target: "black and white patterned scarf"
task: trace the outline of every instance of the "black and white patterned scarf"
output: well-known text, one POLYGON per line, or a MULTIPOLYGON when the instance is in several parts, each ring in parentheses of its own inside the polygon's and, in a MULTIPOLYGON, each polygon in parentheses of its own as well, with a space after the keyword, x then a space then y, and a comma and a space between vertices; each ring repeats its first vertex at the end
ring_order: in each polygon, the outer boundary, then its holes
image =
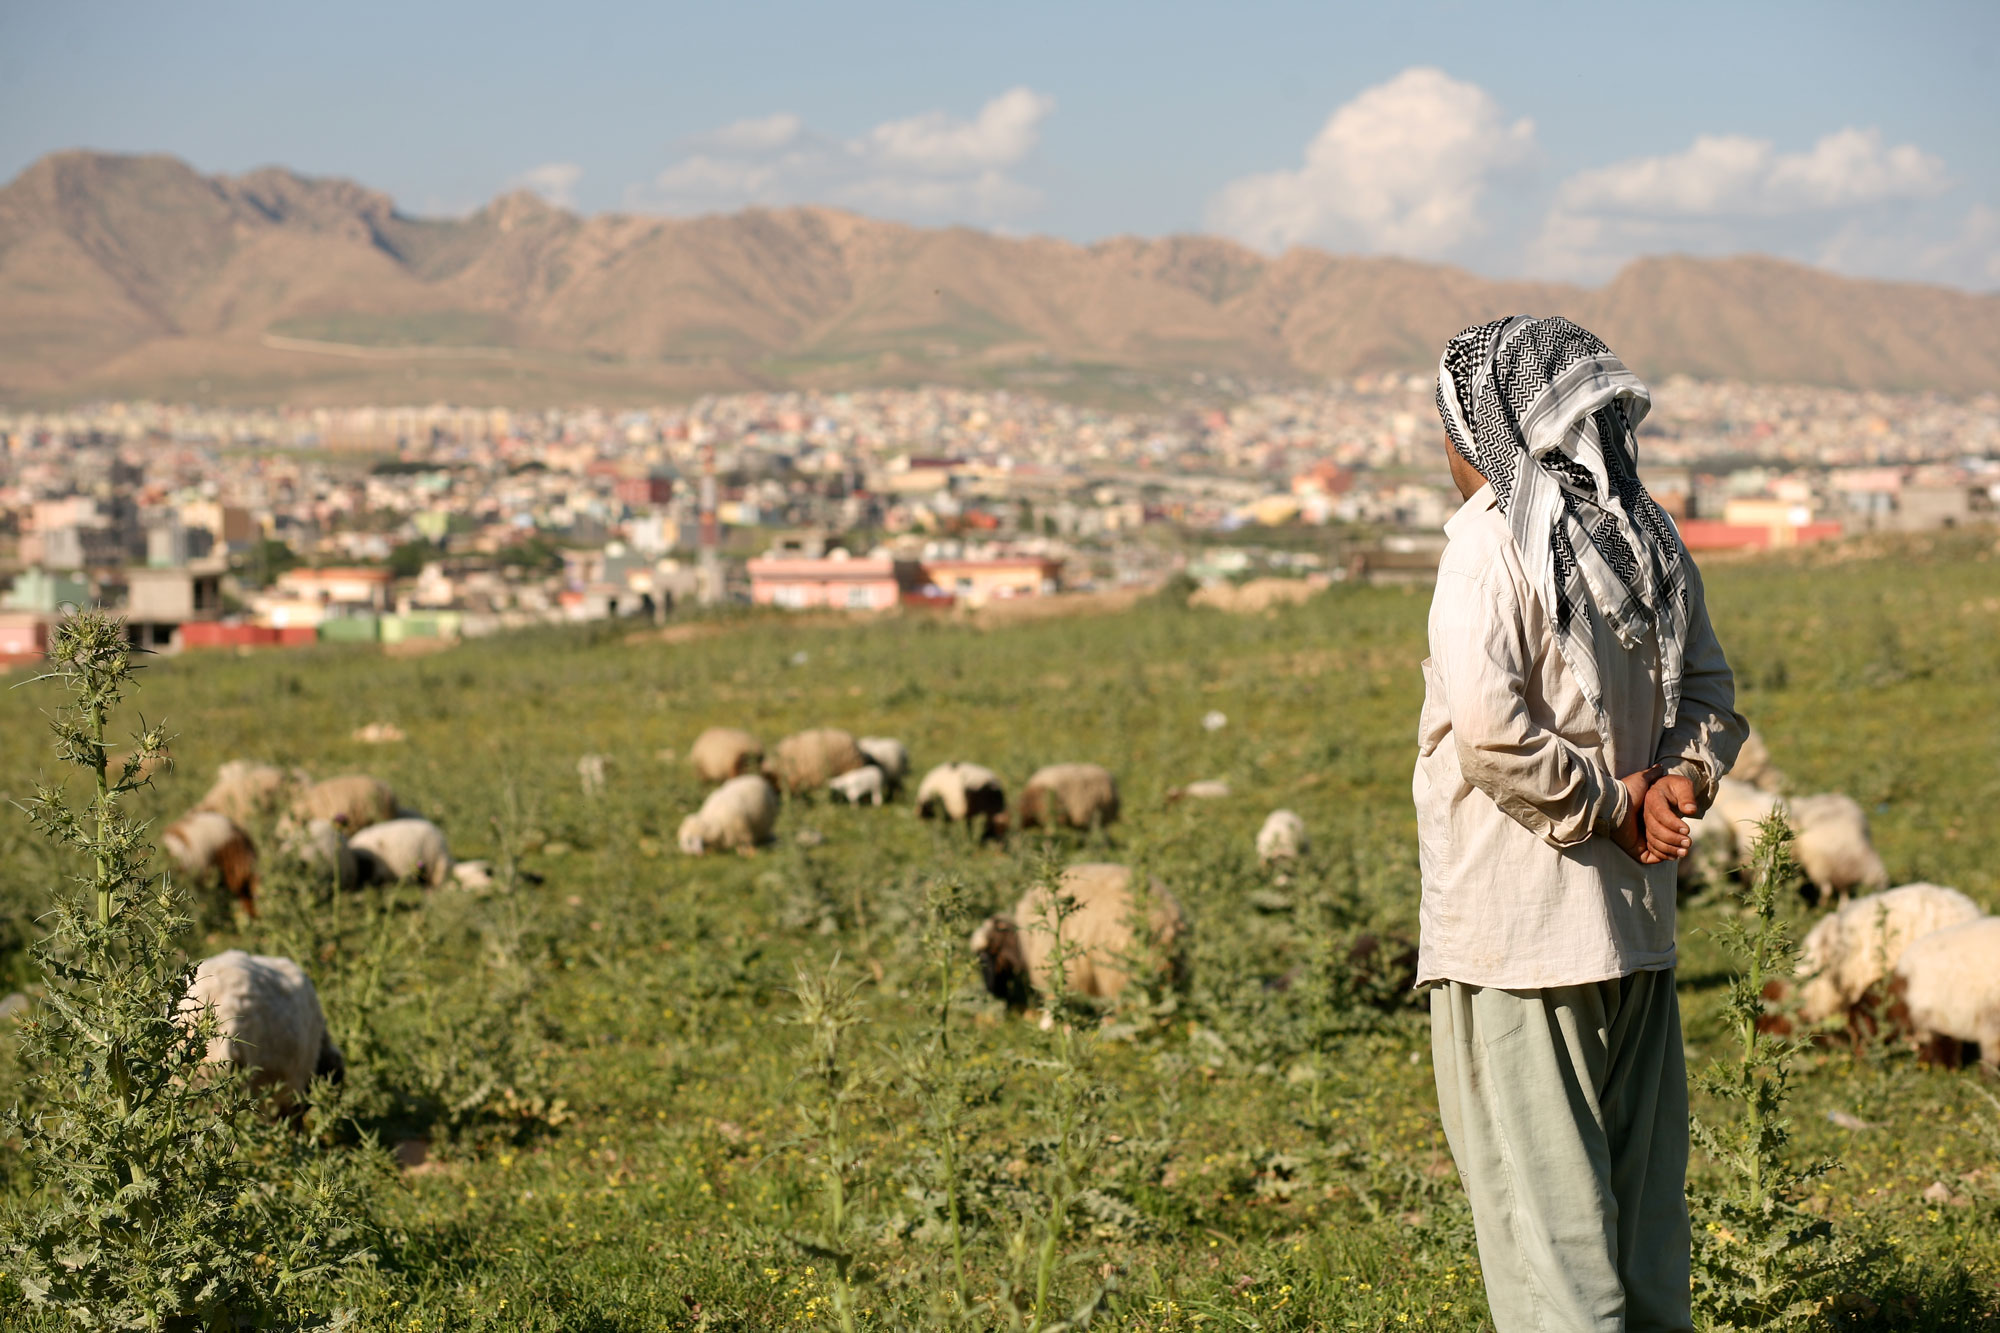
POLYGON ((1636 648, 1649 630, 1656 636, 1669 727, 1677 715, 1690 602, 1684 549, 1675 527, 1638 480, 1634 430, 1650 409, 1650 391, 1597 336, 1565 319, 1515 316, 1465 330, 1449 341, 1439 364, 1437 406, 1453 447, 1489 481, 1525 568, 1550 614, 1558 648, 1583 692, 1602 717, 1602 685, 1587 617, 1593 609, 1623 646, 1636 648))

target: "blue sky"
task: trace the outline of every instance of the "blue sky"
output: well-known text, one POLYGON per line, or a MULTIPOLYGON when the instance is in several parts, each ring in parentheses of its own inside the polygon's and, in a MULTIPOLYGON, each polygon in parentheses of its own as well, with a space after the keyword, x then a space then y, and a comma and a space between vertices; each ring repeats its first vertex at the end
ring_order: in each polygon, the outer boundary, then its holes
POLYGON ((417 213, 464 213, 506 188, 525 186, 582 211, 696 212, 817 201, 921 223, 955 222, 1087 241, 1119 233, 1220 232, 1271 252, 1295 244, 1459 262, 1484 272, 1600 280, 1636 253, 1762 250, 1855 273, 2000 289, 2000 11, 1990 3, 1615 5, 1547 4, 884 4, 428 4, 0 3, 0 177, 66 146, 175 153, 209 172, 276 164, 363 181, 417 213))

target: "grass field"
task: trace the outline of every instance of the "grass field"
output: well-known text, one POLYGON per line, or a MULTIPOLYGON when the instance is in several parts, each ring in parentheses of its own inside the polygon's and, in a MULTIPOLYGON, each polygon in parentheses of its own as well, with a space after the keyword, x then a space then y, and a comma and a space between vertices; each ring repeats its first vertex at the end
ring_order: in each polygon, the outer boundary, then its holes
MULTIPOLYGON (((386 1143, 427 1140, 423 1166, 382 1172, 379 1265, 348 1297, 373 1329, 716 1329, 1026 1327, 1040 1289, 1048 1317, 1119 1329, 1481 1329, 1486 1319, 1468 1217, 1437 1126, 1423 1013, 1343 966, 1360 932, 1413 932, 1418 891, 1409 791, 1426 595, 1340 587, 1302 607, 1245 619, 1151 603, 1125 614, 992 630, 911 617, 846 628, 754 618, 692 641, 628 643, 612 632, 549 632, 400 660, 336 649, 152 663, 136 704, 172 724, 177 768, 142 803, 163 819, 193 803, 222 759, 249 757, 380 775, 450 832, 455 850, 541 875, 514 893, 357 895, 324 903, 274 868, 255 924, 212 909, 200 953, 237 945, 306 962, 351 1062, 350 1112, 386 1143), (893 808, 787 807, 777 845, 754 857, 681 858, 672 834, 702 794, 676 752, 716 722, 777 736, 813 724, 905 738, 919 770, 950 757, 985 762, 1015 784, 1045 761, 1098 760, 1120 775, 1127 814, 1107 838, 981 849, 893 808), (1196 931, 1187 989, 1129 994, 1108 1019, 1037 1028, 985 999, 962 941, 975 923, 1061 859, 1122 859, 1158 874, 1187 907, 1196 931), (1301 811, 1315 851, 1284 883, 1257 866, 1251 836, 1270 808, 1301 811), (1168 786, 1226 777, 1229 800, 1165 805, 1168 786), (613 759, 605 794, 586 798, 575 770, 585 752, 613 759), (348 733, 366 721, 396 722, 407 742, 365 747, 348 733)), ((1710 603, 1749 714, 1798 790, 1845 790, 1866 804, 1893 881, 1936 880, 2000 907, 1995 681, 2000 679, 2000 566, 1989 538, 1711 566, 1710 603)), ((1978 1074, 1922 1071, 1899 1049, 1807 1054, 1792 1107, 1798 1154, 1838 1156, 1817 1204, 1858 1251, 1826 1327, 1943 1330, 2000 1326, 2000 1115, 1978 1074)), ((17 818, 0 823, 0 991, 32 980, 20 947, 63 867, 17 818)), ((1727 968, 1709 929, 1731 910, 1711 893, 1683 912, 1681 985, 1693 1066, 1728 1052, 1715 1022, 1727 968)), ((38 712, 54 699, 32 684, 0 695, 0 789, 20 800, 51 762, 38 712)), ((22 1189, 18 1159, 0 1151, 0 1185, 22 1189)), ((23 1318, 10 1285, 0 1278, 0 1322, 23 1318)))

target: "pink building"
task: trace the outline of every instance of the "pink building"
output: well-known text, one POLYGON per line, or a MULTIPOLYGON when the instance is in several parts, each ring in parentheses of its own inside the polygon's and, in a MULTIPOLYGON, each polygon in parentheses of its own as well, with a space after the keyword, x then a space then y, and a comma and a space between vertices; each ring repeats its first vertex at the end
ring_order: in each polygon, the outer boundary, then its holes
POLYGON ((886 610, 895 607, 906 589, 914 590, 922 580, 916 564, 887 558, 855 557, 838 550, 821 557, 788 554, 768 555, 751 559, 747 564, 753 603, 794 609, 821 608, 852 610, 886 610))

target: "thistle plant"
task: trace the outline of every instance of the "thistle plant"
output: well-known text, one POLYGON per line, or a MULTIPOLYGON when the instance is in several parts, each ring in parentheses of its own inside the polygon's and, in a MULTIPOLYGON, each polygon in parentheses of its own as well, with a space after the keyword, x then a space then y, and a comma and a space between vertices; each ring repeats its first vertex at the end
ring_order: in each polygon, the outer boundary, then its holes
POLYGON ((818 1235, 793 1237, 806 1252, 830 1264, 829 1287, 834 1316, 842 1333, 853 1333, 857 1312, 856 1289, 862 1277, 854 1247, 858 1230, 850 1179, 861 1158, 855 1142, 855 1116, 868 1099, 862 1078, 851 1069, 845 1058, 846 1033, 863 1021, 858 1002, 859 982, 841 979, 837 954, 823 974, 798 965, 795 992, 801 1008, 797 1021, 810 1034, 800 1079, 804 1091, 797 1109, 811 1138, 821 1184, 821 1212, 818 1235))
POLYGON ((1701 1089, 1735 1111, 1730 1123, 1693 1122, 1693 1140, 1724 1173, 1719 1184, 1691 1191, 1694 1219, 1694 1299, 1708 1327, 1720 1329, 1785 1329, 1807 1326, 1818 1313, 1817 1288, 1846 1262, 1846 1250, 1835 1241, 1831 1225, 1801 1208, 1806 1185, 1837 1166, 1831 1159, 1797 1167, 1789 1154, 1790 1122, 1785 1114, 1800 1040, 1759 1031, 1766 982, 1792 976, 1797 960, 1794 944, 1776 909, 1778 892, 1792 883, 1798 869, 1791 849, 1792 833, 1783 815, 1774 812, 1760 824, 1743 901, 1744 915, 1717 931, 1722 943, 1738 960, 1725 1007, 1725 1021, 1735 1047, 1735 1057, 1716 1061, 1699 1081, 1701 1089))
POLYGON ((71 698, 51 719, 56 757, 91 780, 86 800, 72 807, 59 782, 42 783, 26 809, 33 826, 79 865, 71 889, 55 891, 50 935, 35 946, 44 1003, 20 1031, 23 1094, 0 1118, 0 1133, 16 1139, 33 1190, 10 1207, 1 1227, 9 1271, 30 1304, 55 1321, 82 1328, 194 1330, 320 1323, 333 1278, 365 1258, 357 1202, 339 1165, 316 1156, 309 1141, 259 1115, 262 1102, 243 1077, 203 1066, 215 1019, 186 1006, 193 970, 180 945, 189 925, 185 892, 147 870, 147 828, 123 808, 169 740, 163 728, 140 721, 134 743, 114 771, 107 759, 110 720, 133 685, 134 666, 120 621, 84 612, 55 627, 43 680, 60 683, 71 698))

